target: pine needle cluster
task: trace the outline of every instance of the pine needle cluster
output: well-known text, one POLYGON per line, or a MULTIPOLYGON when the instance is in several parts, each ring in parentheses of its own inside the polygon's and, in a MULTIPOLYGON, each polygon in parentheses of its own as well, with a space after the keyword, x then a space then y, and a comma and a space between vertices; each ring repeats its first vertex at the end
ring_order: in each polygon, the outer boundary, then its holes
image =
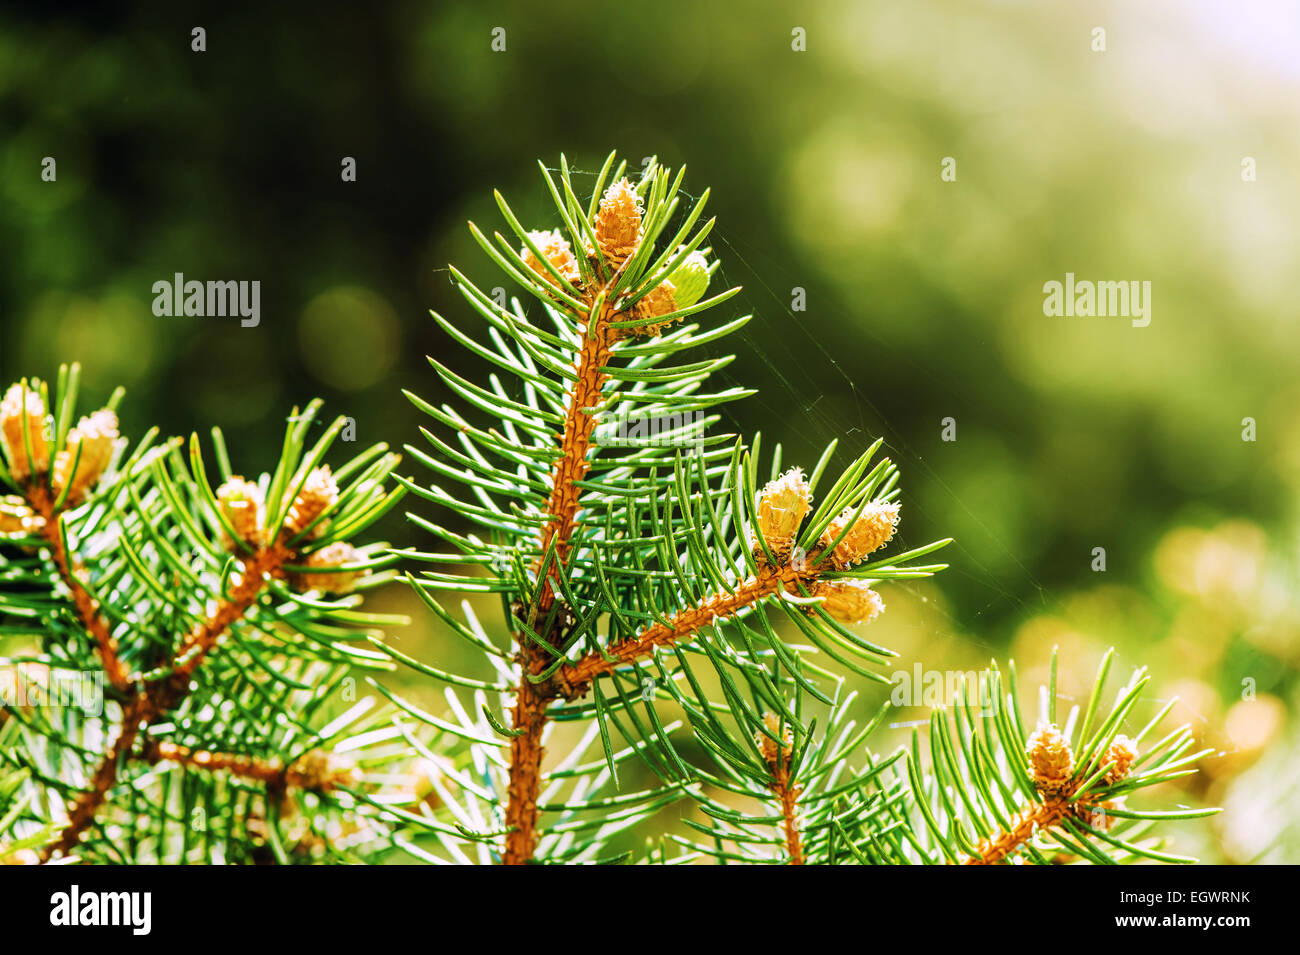
POLYGON ((611 154, 581 200, 566 162, 540 173, 554 205, 551 223, 523 223, 500 194, 495 197, 510 234, 470 229, 481 249, 523 294, 506 307, 453 267, 457 289, 483 324, 472 332, 434 313, 445 335, 490 366, 478 383, 431 357, 436 374, 464 408, 407 395, 431 422, 409 454, 433 479, 402 481, 423 505, 411 518, 439 545, 409 552, 411 582, 435 616, 485 658, 493 679, 477 680, 408 660, 422 674, 445 685, 454 722, 406 711, 463 744, 441 787, 443 809, 410 823, 436 839, 438 860, 516 864, 604 861, 924 864, 928 863, 1174 860, 1148 832, 1155 820, 1209 812, 1128 810, 1128 794, 1186 773, 1200 756, 1185 726, 1149 744, 1157 719, 1129 740, 1123 736, 1147 677, 1135 673, 1104 714, 1099 708, 1110 662, 1107 656, 1089 707, 1056 730, 1054 696, 1038 718, 1057 738, 1055 776, 1039 778, 1041 733, 1018 709, 1014 676, 995 671, 991 705, 965 697, 930 720, 928 755, 917 733, 911 747, 881 758, 865 744, 886 713, 855 726, 853 682, 889 682, 880 671, 894 653, 868 636, 891 582, 929 576, 945 566, 919 562, 949 541, 891 550, 901 518, 899 472, 875 442, 836 471, 836 444, 797 466, 719 428, 722 406, 751 392, 713 384, 732 355, 691 360, 690 352, 740 329, 751 316, 705 320, 740 290, 709 291, 719 264, 705 243, 715 222, 703 215, 710 193, 688 202, 677 174, 653 161, 636 177, 611 154), (501 627, 481 625, 464 597, 490 594, 500 602, 501 627), (689 803, 680 832, 655 816, 678 802, 689 803), (623 425, 622 441, 600 440, 608 421, 623 425))
POLYGON ((683 176, 651 161, 636 175, 611 154, 581 200, 566 162, 540 173, 554 207, 545 222, 524 222, 496 195, 509 234, 469 228, 488 258, 522 293, 507 304, 451 268, 476 327, 432 315, 447 344, 469 352, 464 363, 428 359, 450 402, 406 395, 429 422, 406 452, 419 474, 397 474, 398 456, 379 444, 336 466, 325 463, 343 418, 310 441, 320 403, 290 414, 279 461, 255 478, 233 472, 223 435, 213 429, 214 478, 197 438, 163 440, 152 430, 130 447, 118 434, 118 395, 74 424, 79 370, 63 367, 54 385, 24 379, 8 390, 1 406, 0 629, 25 648, 5 661, 0 731, 0 858, 12 862, 364 862, 398 858, 439 863, 726 862, 796 864, 954 864, 1185 861, 1165 848, 1157 823, 1214 811, 1129 806, 1129 797, 1192 772, 1200 753, 1187 726, 1160 731, 1172 702, 1139 725, 1145 673, 1134 673, 1104 706, 1112 656, 1104 658, 1088 704, 1057 718, 1056 661, 1031 718, 1022 710, 1014 666, 994 667, 989 688, 966 687, 902 748, 882 755, 869 745, 889 706, 861 721, 856 688, 883 683, 892 651, 870 637, 894 582, 928 577, 946 565, 922 562, 949 541, 903 548, 900 473, 875 442, 839 465, 834 441, 814 460, 796 462, 721 429, 724 405, 753 392, 716 381, 733 356, 691 357, 746 325, 749 315, 711 319, 740 289, 711 290, 720 266, 709 245, 708 190, 692 202, 682 190, 683 176), (405 653, 382 629, 403 621, 360 610, 361 594, 401 573, 440 630, 482 659, 478 670, 460 673, 405 653), (405 494, 419 544, 398 550, 360 539, 405 494), (397 669, 442 693, 443 707, 421 705, 384 676, 397 669), (99 707, 64 698, 57 676, 97 683, 99 707), (471 379, 455 370, 478 362, 486 372, 471 379), (499 609, 499 622, 479 620, 484 605, 499 609))

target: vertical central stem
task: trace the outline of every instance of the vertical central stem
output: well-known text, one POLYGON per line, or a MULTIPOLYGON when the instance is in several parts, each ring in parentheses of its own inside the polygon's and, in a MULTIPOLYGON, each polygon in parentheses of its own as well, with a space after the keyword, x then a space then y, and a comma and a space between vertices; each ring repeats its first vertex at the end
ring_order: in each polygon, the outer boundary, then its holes
POLYGON ((797 791, 790 786, 790 782, 787 777, 783 782, 778 794, 781 802, 783 821, 783 830, 785 837, 786 847, 790 865, 804 865, 804 859, 801 839, 798 826, 797 809, 797 791))
MULTIPOLYGON (((576 483, 585 477, 589 468, 588 454, 595 425, 595 415, 584 410, 598 405, 608 375, 600 369, 607 367, 614 336, 607 323, 612 310, 607 307, 592 319, 594 325, 585 331, 576 369, 578 375, 569 400, 561 442, 561 454, 553 471, 547 521, 541 534, 541 550, 544 555, 554 544, 554 561, 541 585, 537 619, 546 619, 556 597, 552 580, 562 572, 571 552, 571 539, 580 496, 576 483)), ((540 740, 547 720, 546 710, 553 697, 528 678, 541 672, 553 662, 547 650, 520 636, 521 675, 513 715, 513 728, 520 732, 512 740, 503 862, 511 866, 531 862, 537 847, 538 798, 544 749, 540 740)), ((553 645, 549 631, 542 637, 553 645)))

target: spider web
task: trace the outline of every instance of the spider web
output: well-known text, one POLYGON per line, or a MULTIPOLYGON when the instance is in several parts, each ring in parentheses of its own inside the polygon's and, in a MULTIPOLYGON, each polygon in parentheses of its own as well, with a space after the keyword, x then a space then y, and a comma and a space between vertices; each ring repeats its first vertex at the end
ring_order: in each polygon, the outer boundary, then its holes
MULTIPOLYGON (((766 368, 775 387, 768 386, 747 400, 757 403, 772 420, 784 420, 787 432, 792 422, 810 428, 822 444, 838 437, 851 448, 883 435, 886 447, 897 463, 913 466, 940 489, 947 503, 964 513, 1011 562, 1038 596, 1037 606, 1046 606, 1047 589, 1014 551, 984 521, 891 422, 889 417, 854 380, 854 376, 835 358, 804 313, 800 315, 776 289, 797 286, 798 282, 782 263, 768 258, 758 270, 725 234, 716 229, 709 238, 728 251, 720 257, 724 288, 738 283, 759 290, 750 300, 757 319, 780 312, 781 320, 811 342, 857 410, 857 426, 845 427, 845 421, 819 408, 825 385, 787 355, 775 356, 748 326, 737 333, 751 352, 766 368), (884 434, 875 436, 866 423, 868 410, 884 434), (783 276, 790 281, 774 285, 765 276, 774 279, 783 276), (802 396, 817 392, 818 397, 810 401, 802 396), (797 415, 801 421, 790 422, 791 415, 797 415)), ((947 574, 956 573, 969 578, 995 594, 975 615, 981 616, 996 608, 1011 606, 1025 612, 1036 606, 1005 587, 973 551, 956 539, 939 558, 950 564, 947 574)), ((909 358, 903 358, 915 380, 940 391, 943 387, 941 379, 926 367, 909 358)), ((854 334, 870 340, 885 354, 885 344, 864 322, 854 326, 854 334)), ((908 506, 929 517, 938 516, 908 493, 903 485, 908 506)), ((893 583, 924 600, 914 584, 900 581, 893 583)), ((935 607, 953 625, 959 624, 945 608, 935 607)), ((729 380, 725 369, 719 376, 729 380)))

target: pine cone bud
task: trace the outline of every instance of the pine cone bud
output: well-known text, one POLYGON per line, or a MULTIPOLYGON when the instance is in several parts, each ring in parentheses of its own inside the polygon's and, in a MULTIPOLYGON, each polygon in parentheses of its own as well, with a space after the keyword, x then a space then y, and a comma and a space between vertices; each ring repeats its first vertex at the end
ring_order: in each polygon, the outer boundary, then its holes
POLYGON ((792 752, 793 734, 788 718, 782 726, 782 720, 775 714, 769 712, 764 714, 764 725, 768 733, 759 732, 754 735, 765 763, 772 767, 788 764, 792 752), (780 738, 780 744, 777 743, 776 738, 780 738))
POLYGON ((697 250, 688 255, 668 277, 675 288, 674 296, 678 308, 688 308, 700 300, 707 289, 710 279, 709 266, 705 256, 701 251, 697 250))
POLYGON ((602 252, 616 267, 620 267, 635 250, 639 242, 642 223, 642 210, 640 198, 631 182, 625 177, 608 188, 601 200, 593 225, 593 230, 602 252))
MULTIPOLYGON (((337 484, 328 466, 322 466, 311 471, 294 501, 285 522, 285 535, 290 538, 298 535, 338 501, 338 489, 337 484)), ((326 528, 322 521, 314 526, 309 536, 316 537, 326 528)))
MULTIPOLYGON (((557 230, 549 231, 530 231, 529 237, 541 252, 546 260, 569 282, 576 285, 579 280, 579 270, 569 242, 557 230)), ((526 245, 519 253, 526 264, 550 285, 559 285, 554 276, 526 245)))
POLYGON ((119 434, 117 417, 111 410, 101 409, 84 418, 69 432, 66 446, 56 454, 54 482, 55 492, 62 493, 64 488, 70 487, 67 499, 70 505, 80 501, 105 472, 110 464, 119 434))
POLYGON ((884 603, 879 594, 863 582, 851 580, 820 581, 812 588, 812 595, 822 598, 821 607, 832 617, 842 623, 849 624, 870 623, 884 611, 884 603))
MULTIPOLYGON (((766 485, 760 494, 758 505, 758 528, 774 557, 783 561, 789 557, 801 524, 811 508, 811 497, 809 487, 801 469, 793 468, 766 485)), ((766 559, 761 546, 755 538, 753 546, 756 556, 766 559)))
POLYGON ((16 481, 23 481, 32 475, 49 471, 49 448, 46 436, 46 411, 41 395, 24 382, 11 385, 0 402, 0 438, 4 443, 7 452, 11 474, 16 481), (30 458, 27 452, 30 445, 30 458))
POLYGON ((0 498, 0 536, 28 536, 38 533, 45 523, 44 519, 35 513, 22 498, 16 495, 8 495, 0 498))
POLYGON ((1068 741, 1052 723, 1039 726, 1028 742, 1026 750, 1032 769, 1036 787, 1045 794, 1059 794, 1068 786, 1074 770, 1074 758, 1068 741))
POLYGON ((1107 774, 1106 779, 1109 784, 1114 784, 1127 776, 1139 754, 1135 743, 1127 735, 1120 734, 1115 737, 1107 751, 1105 762, 1115 764, 1107 774))
MULTIPOLYGON (((646 320, 672 313, 678 309, 674 294, 674 285, 666 280, 656 286, 635 303, 631 311, 632 318, 638 320, 646 320)), ((652 336, 658 334, 665 328, 672 324, 676 319, 663 322, 655 322, 630 328, 631 333, 638 336, 652 336)))
POLYGON ((885 545, 892 537, 898 524, 900 507, 898 503, 883 503, 871 502, 866 505, 854 522, 855 507, 846 508, 829 526, 821 539, 822 546, 829 546, 852 520, 852 526, 835 547, 831 555, 831 561, 838 570, 848 569, 864 560, 867 556, 885 545))
MULTIPOLYGON (((294 574, 291 582, 296 590, 303 592, 310 590, 340 594, 348 593, 353 587, 368 571, 364 569, 346 570, 339 569, 332 572, 306 572, 294 574)), ((307 556, 304 564, 310 568, 338 568, 342 565, 360 562, 364 559, 363 555, 349 543, 338 540, 307 556)))
POLYGON ((322 791, 358 784, 362 778, 361 770, 349 759, 340 755, 317 749, 304 754, 286 770, 285 781, 289 786, 304 789, 322 791))
MULTIPOLYGON (((244 480, 241 476, 233 475, 218 488, 216 495, 223 514, 234 530, 238 539, 256 548, 265 544, 265 514, 263 494, 258 484, 244 480)), ((232 550, 235 546, 235 541, 227 539, 226 546, 232 550)))

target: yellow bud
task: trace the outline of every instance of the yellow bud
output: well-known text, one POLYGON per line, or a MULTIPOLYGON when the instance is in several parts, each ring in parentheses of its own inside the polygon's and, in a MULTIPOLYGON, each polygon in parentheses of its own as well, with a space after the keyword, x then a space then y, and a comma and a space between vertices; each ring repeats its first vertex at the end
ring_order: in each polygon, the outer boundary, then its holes
MULTIPOLYGON (((556 230, 550 231, 530 231, 529 237, 541 252, 546 261, 552 266, 572 284, 577 284, 579 277, 578 267, 569 242, 556 230)), ((521 251, 521 257, 527 265, 549 284, 558 285, 554 276, 526 245, 521 251)))
MULTIPOLYGON (((285 532, 288 537, 296 536, 313 523, 320 516, 337 503, 339 494, 337 484, 328 466, 312 469, 290 508, 285 523, 285 532)), ((313 527, 310 536, 317 537, 325 528, 325 522, 319 522, 313 527)))
POLYGON ((849 624, 870 623, 884 611, 884 603, 880 595, 863 582, 851 580, 820 581, 812 588, 812 595, 822 598, 821 606, 830 616, 842 623, 849 624))
MULTIPOLYGON (((306 572, 293 575, 292 582, 294 588, 302 592, 313 590, 324 593, 344 594, 350 591, 358 580, 369 572, 364 569, 338 569, 333 572, 306 572)), ((364 556, 347 542, 337 541, 309 555, 304 562, 308 568, 330 569, 364 560, 364 556)))
POLYGON ((1127 776, 1139 754, 1136 745, 1128 736, 1121 734, 1116 736, 1110 745, 1107 752, 1105 762, 1115 764, 1105 777, 1108 783, 1114 784, 1127 776))
POLYGON ((290 786, 312 790, 328 790, 343 786, 354 786, 362 780, 361 771, 349 758, 317 748, 304 754, 290 766, 286 773, 285 780, 290 786))
MULTIPOLYGON (((811 496, 808 484, 801 469, 793 468, 767 484, 759 495, 758 510, 758 527, 774 556, 781 560, 788 558, 791 552, 800 527, 811 507, 811 496)), ((763 555, 762 548, 755 539, 754 546, 756 555, 763 555)))
MULTIPOLYGON (((230 523, 239 539, 255 547, 261 547, 265 542, 265 520, 263 495, 258 485, 234 474, 218 488, 216 495, 223 514, 230 523)), ((235 541, 227 540, 227 548, 233 548, 235 541)))
POLYGON ((830 560, 836 568, 842 570, 852 567, 883 546, 892 538, 898 524, 900 504, 870 502, 862 510, 854 521, 855 507, 846 508, 829 526, 821 539, 822 546, 829 546, 852 522, 849 530, 834 548, 830 560))
POLYGON ((69 487, 67 500, 70 505, 81 500, 107 469, 111 461, 118 437, 118 423, 116 415, 109 409, 101 409, 84 418, 69 432, 66 447, 56 454, 54 485, 58 493, 69 487))
POLYGON ((0 402, 0 437, 7 453, 11 475, 17 481, 23 481, 32 475, 47 472, 49 465, 49 447, 46 437, 46 410, 39 392, 30 387, 24 382, 12 384, 0 402))
POLYGON ((770 766, 775 767, 788 761, 792 753, 793 735, 789 720, 782 721, 777 715, 769 712, 764 714, 763 720, 767 733, 757 732, 755 738, 764 761, 770 766))
POLYGON ((1073 773, 1074 759, 1068 740, 1063 736, 1054 724, 1041 724, 1027 742, 1026 752, 1034 775, 1035 786, 1042 792, 1048 794, 1058 794, 1066 788, 1073 773))
MULTIPOLYGON (((646 320, 669 314, 679 309, 674 297, 674 285, 666 280, 656 286, 635 303, 631 310, 632 318, 639 320, 646 320)), ((654 336, 678 319, 671 319, 663 322, 653 322, 628 329, 633 334, 639 336, 654 336)))
POLYGON ((608 188, 600 201, 593 225, 594 234, 604 256, 617 267, 621 266, 635 250, 639 242, 642 223, 642 210, 640 198, 631 182, 625 177, 608 188))

